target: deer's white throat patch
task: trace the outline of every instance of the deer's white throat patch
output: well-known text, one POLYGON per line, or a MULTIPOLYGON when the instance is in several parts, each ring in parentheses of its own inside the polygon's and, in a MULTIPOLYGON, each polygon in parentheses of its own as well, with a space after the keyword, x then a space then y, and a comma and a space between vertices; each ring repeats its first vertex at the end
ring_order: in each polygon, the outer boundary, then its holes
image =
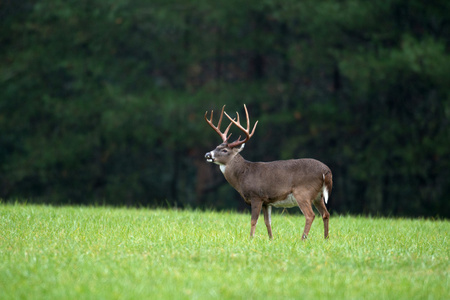
POLYGON ((226 169, 226 165, 220 164, 219 166, 222 173, 224 174, 226 169))
POLYGON ((277 208, 289 208, 298 206, 298 204, 295 198, 291 192, 284 200, 282 200, 269 204, 277 208))

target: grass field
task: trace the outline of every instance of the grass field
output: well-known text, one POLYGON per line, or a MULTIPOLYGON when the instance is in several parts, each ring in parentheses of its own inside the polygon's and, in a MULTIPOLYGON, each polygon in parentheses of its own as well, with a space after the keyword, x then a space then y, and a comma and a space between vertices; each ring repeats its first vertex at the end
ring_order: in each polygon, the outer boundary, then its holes
POLYGON ((253 240, 249 240, 250 215, 226 212, 216 212, 76 207, 58 207, 0 204, 0 299, 267 299, 450 299, 449 272, 449 243, 450 221, 441 221, 332 216, 330 222, 330 240, 322 239, 323 225, 321 218, 316 218, 307 241, 300 240, 305 218, 299 215, 273 214, 274 240, 268 240, 264 223, 261 219, 257 227, 257 235, 253 240))

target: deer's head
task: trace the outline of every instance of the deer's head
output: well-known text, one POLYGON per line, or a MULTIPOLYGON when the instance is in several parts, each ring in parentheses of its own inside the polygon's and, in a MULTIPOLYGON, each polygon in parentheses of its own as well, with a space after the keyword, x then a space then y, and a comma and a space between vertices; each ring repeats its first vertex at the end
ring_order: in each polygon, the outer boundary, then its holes
POLYGON ((208 162, 212 162, 222 166, 226 166, 228 162, 232 160, 239 152, 243 150, 245 143, 253 136, 258 120, 255 124, 250 134, 250 122, 248 112, 246 107, 244 103, 247 122, 247 130, 240 124, 239 115, 237 112, 237 120, 231 118, 224 110, 225 106, 223 106, 219 120, 218 125, 214 126, 212 122, 213 120, 213 111, 211 111, 211 116, 209 120, 207 117, 207 111, 205 114, 205 119, 208 124, 217 132, 222 139, 223 142, 210 152, 206 153, 205 157, 208 162), (241 140, 240 137, 235 141, 231 143, 228 143, 228 139, 230 138, 231 134, 228 135, 228 132, 232 124, 234 124, 241 130, 245 133, 245 139, 241 140), (222 121, 223 115, 224 113, 231 122, 223 133, 220 130, 221 123, 222 121))

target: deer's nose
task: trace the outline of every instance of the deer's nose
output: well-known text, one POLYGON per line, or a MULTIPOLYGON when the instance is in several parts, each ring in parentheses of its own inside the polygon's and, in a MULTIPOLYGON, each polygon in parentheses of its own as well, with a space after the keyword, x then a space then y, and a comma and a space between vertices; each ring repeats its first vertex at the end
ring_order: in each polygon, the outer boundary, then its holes
POLYGON ((212 152, 209 152, 205 154, 205 158, 208 162, 212 162, 213 161, 213 157, 211 153, 212 152))

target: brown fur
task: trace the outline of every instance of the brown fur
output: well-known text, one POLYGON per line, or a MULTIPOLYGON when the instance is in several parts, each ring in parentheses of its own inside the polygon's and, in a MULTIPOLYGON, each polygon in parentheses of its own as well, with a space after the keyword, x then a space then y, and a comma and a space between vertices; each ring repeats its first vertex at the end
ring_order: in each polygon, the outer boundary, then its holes
POLYGON ((275 205, 280 201, 285 200, 291 193, 294 197, 298 206, 305 216, 306 220, 302 239, 306 239, 315 216, 311 206, 314 205, 322 216, 324 223, 324 236, 328 239, 328 226, 329 214, 324 203, 323 190, 324 185, 330 196, 332 188, 332 172, 325 164, 313 159, 297 159, 268 162, 254 162, 246 161, 239 153, 244 147, 232 148, 225 142, 218 146, 212 151, 204 155, 207 159, 225 167, 224 177, 239 193, 247 204, 251 205, 252 210, 251 231, 250 235, 254 236, 256 224, 262 208, 269 237, 272 238, 272 231, 270 221, 271 206, 275 205))

